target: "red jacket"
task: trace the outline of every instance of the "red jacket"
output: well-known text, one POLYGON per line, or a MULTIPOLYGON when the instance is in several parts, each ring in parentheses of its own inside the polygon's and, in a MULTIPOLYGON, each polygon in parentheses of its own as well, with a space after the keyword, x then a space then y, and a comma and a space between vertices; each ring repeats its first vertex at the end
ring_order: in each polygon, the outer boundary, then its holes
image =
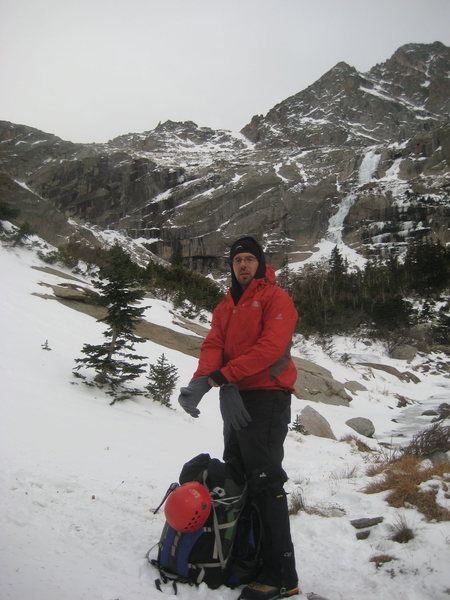
POLYGON ((213 314, 211 329, 203 343, 197 370, 193 377, 207 375, 219 369, 229 382, 235 382, 241 390, 262 389, 280 389, 292 391, 296 380, 297 372, 290 355, 293 333, 298 316, 292 300, 287 293, 275 284, 275 274, 271 267, 267 265, 265 278, 253 279, 236 306, 229 290, 223 302, 220 302, 213 314))

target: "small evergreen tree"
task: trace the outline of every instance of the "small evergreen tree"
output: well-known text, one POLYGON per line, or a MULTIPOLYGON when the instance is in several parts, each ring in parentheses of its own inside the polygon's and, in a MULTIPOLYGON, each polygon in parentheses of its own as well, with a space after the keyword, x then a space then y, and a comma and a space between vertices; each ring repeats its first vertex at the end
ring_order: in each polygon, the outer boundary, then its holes
POLYGON ((107 340, 102 344, 84 344, 82 351, 85 357, 76 359, 77 367, 73 370, 76 375, 82 366, 94 369, 96 373, 92 384, 102 387, 106 385, 110 388, 107 393, 113 396, 112 404, 117 400, 121 400, 139 392, 135 390, 130 390, 124 387, 125 383, 134 379, 145 371, 145 365, 139 361, 145 358, 134 353, 134 344, 146 341, 134 335, 134 327, 145 309, 133 305, 144 297, 144 291, 132 288, 136 284, 139 271, 129 257, 119 246, 115 245, 109 252, 106 266, 99 269, 99 278, 92 283, 99 293, 97 302, 107 310, 106 316, 97 321, 107 323, 108 328, 103 334, 107 340))
POLYGON ((23 222, 19 227, 12 237, 13 244, 16 246, 22 246, 27 238, 34 234, 34 232, 31 226, 28 222, 23 222))
POLYGON ((51 348, 48 343, 48 340, 46 340, 44 344, 41 345, 41 347, 42 349, 47 351, 51 351, 51 348))
MULTIPOLYGON (((10 221, 18 217, 21 211, 8 203, 0 201, 0 221, 10 221)), ((0 232, 3 228, 0 222, 0 232)))
POLYGON ((168 363, 163 352, 163 354, 158 359, 156 365, 150 365, 148 379, 149 379, 149 383, 146 388, 153 399, 170 408, 170 398, 178 379, 178 371, 176 367, 168 363))
POLYGON ((443 309, 440 311, 435 325, 433 329, 435 339, 436 343, 444 345, 450 345, 450 311, 447 305, 447 310, 443 309))
POLYGON ((283 261, 283 265, 277 276, 277 285, 289 293, 291 293, 291 287, 293 278, 290 269, 287 255, 286 254, 283 261))
POLYGON ((291 425, 290 428, 291 431, 295 431, 304 435, 308 435, 308 431, 302 423, 300 414, 297 414, 295 419, 291 425))

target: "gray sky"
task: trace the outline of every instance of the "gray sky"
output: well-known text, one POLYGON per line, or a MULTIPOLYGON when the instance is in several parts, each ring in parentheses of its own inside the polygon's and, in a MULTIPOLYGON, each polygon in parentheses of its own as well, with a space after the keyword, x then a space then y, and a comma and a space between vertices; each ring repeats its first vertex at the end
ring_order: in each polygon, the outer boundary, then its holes
POLYGON ((0 119, 31 126, 75 142, 103 142, 120 134, 151 130, 162 120, 195 121, 198 125, 239 131, 256 114, 264 114, 277 103, 307 87, 342 59, 362 72, 390 57, 399 46, 410 42, 427 43, 438 41, 450 46, 450 0, 0 0, 0 119))

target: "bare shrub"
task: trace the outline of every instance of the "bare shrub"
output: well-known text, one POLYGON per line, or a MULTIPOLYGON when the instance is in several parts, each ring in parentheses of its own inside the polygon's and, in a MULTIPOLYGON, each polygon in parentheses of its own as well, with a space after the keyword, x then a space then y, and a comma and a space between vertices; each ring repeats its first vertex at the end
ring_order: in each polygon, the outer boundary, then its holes
POLYGON ((380 451, 374 452, 370 455, 370 459, 371 463, 367 468, 366 473, 369 476, 373 476, 377 475, 381 473, 390 465, 401 458, 402 455, 398 448, 390 446, 382 447, 380 451))
POLYGON ((444 426, 440 423, 436 423, 428 428, 421 431, 414 436, 408 446, 402 449, 402 454, 420 457, 425 457, 437 452, 442 452, 444 453, 450 450, 450 426, 444 426))

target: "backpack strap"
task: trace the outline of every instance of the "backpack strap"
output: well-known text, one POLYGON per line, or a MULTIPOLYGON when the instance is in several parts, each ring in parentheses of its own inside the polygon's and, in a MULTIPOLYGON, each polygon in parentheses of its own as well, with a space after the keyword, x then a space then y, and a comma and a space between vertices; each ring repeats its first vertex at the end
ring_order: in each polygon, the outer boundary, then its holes
MULTIPOLYGON (((157 578, 154 583, 155 583, 155 587, 159 590, 157 591, 163 592, 161 584, 161 580, 157 578)), ((173 594, 176 595, 177 595, 178 590, 177 585, 177 581, 173 580, 172 583, 173 594)), ((164 583, 167 583, 167 578, 165 577, 160 577, 163 579, 164 583), (165 578, 165 582, 164 580, 165 578)))
POLYGON ((215 542, 214 543, 213 558, 219 559, 220 568, 224 569, 226 565, 226 561, 224 560, 222 542, 220 534, 219 525, 217 517, 217 514, 213 506, 213 526, 215 542))

